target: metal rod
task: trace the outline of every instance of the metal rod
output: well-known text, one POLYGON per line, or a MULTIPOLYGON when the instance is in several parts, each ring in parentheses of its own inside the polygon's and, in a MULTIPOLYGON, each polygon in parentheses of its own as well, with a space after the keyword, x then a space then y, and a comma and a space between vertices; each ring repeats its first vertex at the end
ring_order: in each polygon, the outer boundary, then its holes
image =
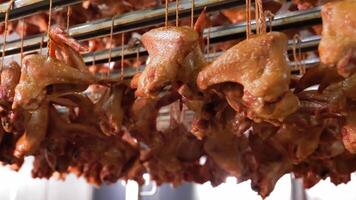
MULTIPOLYGON (((120 15, 115 17, 114 22, 114 27, 113 32, 114 34, 142 29, 143 28, 164 23, 165 9, 163 5, 152 9, 134 11, 120 15)), ((74 26, 69 29, 69 35, 75 39, 80 41, 109 35, 112 21, 112 18, 105 18, 74 26)), ((216 11, 227 8, 235 7, 239 5, 243 5, 245 1, 239 0, 237 4, 235 0, 195 0, 195 13, 200 14, 204 7, 207 7, 207 11, 210 12, 216 11)), ((35 35, 24 39, 24 51, 30 51, 39 49, 39 45, 41 41, 41 35, 35 35)), ((6 50, 6 55, 16 54, 20 52, 20 40, 9 41, 6 50)), ((180 18, 191 16, 191 1, 185 1, 180 4, 180 18)), ((168 18, 170 21, 175 20, 175 2, 169 4, 168 9, 169 13, 168 18)), ((45 37, 43 41, 47 42, 47 37, 45 37)))
MULTIPOLYGON (((141 72, 144 70, 145 66, 143 65, 137 68, 135 67, 128 67, 123 69, 124 77, 125 79, 133 77, 137 72, 141 72)), ((315 65, 320 63, 320 59, 318 58, 310 58, 305 60, 299 61, 308 68, 315 66, 315 65)), ((110 78, 115 79, 115 80, 120 78, 121 76, 121 71, 115 71, 110 74, 110 78)), ((291 68, 292 73, 296 72, 300 69, 296 68, 295 67, 295 63, 293 62, 289 62, 288 64, 291 68)), ((220 53, 215 53, 210 55, 211 58, 215 58, 222 54, 220 53)), ((101 78, 105 78, 105 74, 98 74, 96 75, 99 79, 101 78)))
MULTIPOLYGON (((302 52, 304 52, 316 49, 318 45, 320 40, 320 36, 309 36, 311 37, 302 38, 301 41, 301 46, 302 52)), ((109 62, 108 61, 109 55, 109 50, 99 50, 101 51, 96 51, 95 54, 96 63, 100 64, 109 62)), ((218 37, 223 37, 225 32, 224 31, 224 29, 219 29, 214 31, 214 34, 210 33, 210 40, 211 44, 215 44, 216 43, 220 41, 215 38, 218 37), (219 33, 219 31, 222 31, 223 33, 219 33)), ((136 56, 137 52, 137 48, 131 48, 125 47, 124 54, 126 59, 127 58, 133 58, 136 56)), ((117 47, 112 49, 111 60, 114 61, 120 60, 121 54, 121 47, 117 47)), ((82 55, 86 64, 90 65, 92 63, 93 53, 90 53, 82 55)), ((139 47, 138 46, 140 55, 147 55, 147 51, 146 51, 143 46, 139 47)), ((292 52, 293 40, 289 40, 288 43, 288 53, 292 52)), ((231 25, 229 26, 225 26, 228 30, 231 26, 235 26, 235 25, 231 25)), ((215 29, 214 27, 210 29, 215 29)))
MULTIPOLYGON (((20 19, 25 17, 28 16, 36 14, 42 11, 48 11, 50 5, 48 0, 17 0, 14 2, 14 6, 10 13, 9 14, 9 19, 10 21, 20 19)), ((53 9, 57 9, 65 7, 69 5, 73 5, 78 4, 82 2, 81 0, 53 0, 52 3, 53 9)), ((4 13, 6 9, 8 6, 9 2, 4 3, 0 4, 0 21, 4 21, 5 17, 4 13)))

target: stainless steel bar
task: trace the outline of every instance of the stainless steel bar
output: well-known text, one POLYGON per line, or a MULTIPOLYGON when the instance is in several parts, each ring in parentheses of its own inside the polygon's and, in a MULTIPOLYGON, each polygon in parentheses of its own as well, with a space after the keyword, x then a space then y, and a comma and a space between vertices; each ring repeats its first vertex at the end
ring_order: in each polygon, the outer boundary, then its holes
MULTIPOLYGON (((296 11, 278 15, 274 17, 272 24, 273 30, 276 31, 283 30, 291 28, 297 28, 304 27, 321 23, 320 7, 316 7, 314 8, 302 11, 296 11)), ((240 38, 245 37, 245 31, 246 23, 239 23, 241 24, 236 24, 228 27, 224 26, 211 28, 210 33, 210 42, 223 41, 240 38)), ((255 22, 253 19, 251 28, 255 31, 255 22)), ((207 34, 208 29, 203 32, 207 34)))
MULTIPOLYGON (((162 5, 156 8, 130 12, 125 14, 114 17, 114 25, 113 32, 114 34, 124 32, 136 30, 151 26, 160 24, 164 22, 165 9, 162 5)), ((85 40, 97 37, 105 36, 109 35, 112 22, 112 18, 106 18, 87 23, 74 26, 69 29, 69 34, 74 38, 78 40, 85 40)), ((229 8, 244 4, 245 0, 195 0, 195 13, 198 15, 205 6, 208 12, 211 12, 226 8, 229 8)), ((24 39, 24 51, 29 51, 39 49, 42 35, 35 35, 37 36, 29 37, 24 39)), ((20 40, 16 40, 7 42, 6 55, 12 55, 20 52, 20 40)), ((180 3, 180 17, 185 17, 190 16, 191 6, 191 0, 186 0, 180 3)), ((171 3, 169 6, 169 20, 175 20, 175 3, 171 3)), ((47 42, 47 37, 44 37, 44 42, 47 42)), ((0 49, 3 49, 1 44, 0 49)))
MULTIPOLYGON (((16 0, 14 3, 13 8, 9 13, 9 19, 10 21, 26 17, 27 16, 33 15, 38 13, 42 11, 47 11, 49 8, 49 0, 16 0)), ((83 2, 80 0, 52 0, 52 7, 53 9, 57 9, 65 7, 65 6, 77 4, 83 2)), ((9 5, 8 1, 7 3, 0 4, 0 22, 4 21, 5 17, 5 12, 9 5)))

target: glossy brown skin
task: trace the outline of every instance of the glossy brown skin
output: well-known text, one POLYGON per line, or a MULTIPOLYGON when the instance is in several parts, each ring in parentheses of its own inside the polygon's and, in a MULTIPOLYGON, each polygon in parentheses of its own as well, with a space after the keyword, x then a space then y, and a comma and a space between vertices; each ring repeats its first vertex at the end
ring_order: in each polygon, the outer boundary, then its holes
POLYGON ((356 64, 356 13, 353 11, 356 7, 356 2, 353 0, 346 0, 344 1, 337 1, 328 3, 322 6, 322 10, 321 12, 323 23, 323 27, 321 40, 319 46, 319 50, 320 58, 321 62, 327 65, 336 66, 340 75, 346 77, 350 75, 355 72, 356 64))
POLYGON ((1 73, 0 92, 0 97, 1 101, 4 101, 9 103, 12 102, 15 94, 15 88, 18 83, 19 83, 21 72, 21 67, 15 62, 11 62, 3 69, 1 73))
POLYGON ((142 36, 142 41, 149 54, 149 61, 138 81, 138 87, 136 93, 137 96, 154 96, 164 87, 170 83, 175 83, 176 81, 180 81, 184 83, 194 84, 193 80, 194 80, 197 74, 204 64, 203 56, 199 44, 199 34, 189 27, 164 27, 160 28, 154 29, 146 33, 142 36))
POLYGON ((30 117, 25 126, 25 130, 24 134, 20 137, 16 144, 16 147, 14 151, 14 156, 18 158, 23 158, 24 156, 31 155, 37 151, 42 141, 44 140, 47 133, 48 121, 48 104, 45 100, 40 106, 39 108, 32 112, 30 112, 30 117))
POLYGON ((20 81, 15 90, 15 96, 13 106, 12 104, 13 109, 20 107, 27 109, 36 109, 43 100, 45 96, 46 92, 46 87, 57 84, 89 84, 94 82, 94 77, 89 73, 82 72, 55 59, 40 55, 29 55, 24 58, 21 73, 20 81))
POLYGON ((355 111, 350 111, 352 112, 349 112, 346 118, 346 121, 341 133, 342 133, 342 135, 343 143, 346 149, 351 153, 355 154, 356 152, 356 115, 355 111))
POLYGON ((197 79, 197 85, 201 90, 205 90, 212 86, 229 82, 242 85, 244 90, 243 100, 247 107, 251 108, 255 113, 257 118, 259 117, 263 119, 282 121, 287 116, 297 110, 298 106, 298 99, 289 91, 290 75, 290 69, 287 63, 285 56, 287 45, 287 37, 283 33, 275 32, 254 36, 250 39, 242 41, 228 50, 200 72, 197 79), (272 105, 272 108, 267 108, 270 103, 277 103, 279 106, 272 105))

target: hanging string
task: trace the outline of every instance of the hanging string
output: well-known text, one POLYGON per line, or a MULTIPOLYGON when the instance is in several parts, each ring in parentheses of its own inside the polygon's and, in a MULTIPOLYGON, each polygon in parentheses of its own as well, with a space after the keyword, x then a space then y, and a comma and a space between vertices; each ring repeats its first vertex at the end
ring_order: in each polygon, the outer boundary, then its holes
POLYGON ((95 52, 94 50, 92 53, 93 59, 92 64, 95 68, 96 60, 96 59, 95 55, 96 57, 95 52))
POLYGON ((5 53, 6 47, 6 43, 8 31, 8 23, 9 13, 10 9, 12 9, 14 1, 15 0, 11 0, 9 3, 9 5, 6 10, 5 12, 4 33, 3 45, 2 58, 0 69, 1 72, 4 64, 5 53))
POLYGON ((297 34, 296 33, 293 37, 293 46, 292 51, 293 49, 293 55, 295 66, 295 67, 299 69, 300 75, 301 75, 305 74, 306 70, 304 65, 301 62, 301 58, 302 54, 301 49, 301 40, 299 35, 297 34), (298 56, 297 53, 297 48, 298 50, 298 56))
POLYGON ((273 24, 272 25, 274 18, 274 14, 270 11, 268 10, 264 12, 265 14, 265 18, 269 18, 268 19, 269 32, 272 32, 272 28, 273 24))
POLYGON ((20 62, 22 66, 23 56, 23 52, 24 38, 24 34, 25 24, 23 19, 21 20, 22 24, 22 28, 21 37, 21 41, 20 56, 20 62))
POLYGON ((209 60, 210 52, 210 41, 211 27, 208 28, 207 43, 207 48, 206 52, 208 60, 209 60))
POLYGON ((40 48, 40 54, 42 54, 43 45, 44 41, 44 34, 41 35, 40 48))
POLYGON ((168 0, 165 0, 165 27, 168 27, 168 0))
POLYGON ((179 0, 176 0, 176 27, 180 26, 179 25, 179 0))
POLYGON ((263 10, 262 1, 263 0, 255 0, 255 14, 256 28, 256 32, 257 34, 261 34, 266 32, 266 26, 264 14, 263 10))
POLYGON ((47 36, 47 55, 48 57, 50 53, 50 49, 49 51, 50 48, 51 42, 49 35, 51 26, 52 10, 52 0, 50 0, 49 3, 49 12, 48 21, 47 36))
POLYGON ((245 11, 246 19, 246 38, 249 39, 251 32, 251 0, 246 0, 246 13, 245 11))
MULTIPOLYGON (((48 21, 47 36, 47 41, 48 39, 47 44, 47 48, 48 48, 50 44, 48 43, 50 43, 49 34, 51 25, 52 11, 52 0, 50 0, 49 3, 49 14, 48 21)), ((49 51, 46 53, 49 54, 49 51)))
POLYGON ((124 78, 124 50, 125 48, 124 43, 125 39, 125 35, 123 32, 121 35, 121 45, 122 43, 121 52, 121 68, 120 77, 122 81, 124 78))
POLYGON ((141 46, 137 45, 136 52, 136 62, 138 65, 136 67, 136 73, 139 71, 140 65, 139 66, 140 60, 139 62, 140 56, 140 47, 141 46))
POLYGON ((69 26, 70 18, 72 11, 71 12, 71 8, 69 5, 67 8, 67 14, 66 29, 66 30, 68 34, 69 26))
POLYGON ((192 0, 191 11, 191 28, 194 28, 194 14, 195 4, 195 0, 192 0))
POLYGON ((111 68, 112 51, 113 41, 112 43, 113 37, 113 33, 114 21, 115 15, 113 18, 112 16, 111 26, 110 33, 109 46, 110 44, 109 52, 109 56, 108 60, 109 66, 109 70, 107 74, 107 76, 109 76, 111 72, 112 69, 111 68))

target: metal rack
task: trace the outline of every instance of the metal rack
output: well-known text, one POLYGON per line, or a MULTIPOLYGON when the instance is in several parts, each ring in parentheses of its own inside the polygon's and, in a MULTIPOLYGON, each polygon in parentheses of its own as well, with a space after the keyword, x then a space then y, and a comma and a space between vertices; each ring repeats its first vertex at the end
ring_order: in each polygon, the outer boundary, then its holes
MULTIPOLYGON (((291 27, 303 27, 318 24, 321 22, 320 15, 320 6, 312 9, 304 11, 296 11, 285 14, 277 15, 272 23, 273 30, 282 30, 287 29, 291 27)), ((246 24, 244 23, 225 26, 214 27, 210 28, 210 43, 212 44, 229 40, 236 39, 241 39, 245 37, 245 32, 246 24)), ((85 63, 89 65, 93 64, 93 60, 95 57, 95 63, 99 64, 108 62, 109 58, 109 50, 100 50, 102 51, 93 52, 83 55, 85 63)), ((311 36, 313 37, 303 38, 301 42, 301 48, 305 51, 312 50, 316 48, 320 40, 320 36, 311 36)), ((135 57, 137 52, 137 48, 139 48, 140 55, 147 55, 146 50, 142 47, 128 48, 128 46, 124 46, 124 54, 125 58, 130 58, 135 57)), ((112 49, 111 60, 116 61, 121 59, 121 47, 117 47, 112 49)), ((204 29, 204 37, 208 36, 209 29, 204 29)), ((293 42, 291 39, 289 42, 289 51, 291 51, 293 42)), ((252 21, 252 29, 255 30, 255 21, 252 21)))
MULTIPOLYGON (((163 6, 156 7, 156 8, 138 11, 134 11, 110 18, 101 19, 71 27, 68 31, 70 36, 80 41, 109 35, 112 24, 113 24, 113 32, 114 34, 142 29, 142 28, 160 24, 164 22, 165 10, 163 6)), ((244 4, 245 0, 196 0, 194 9, 196 14, 200 13, 205 6, 208 12, 217 11, 221 9, 229 8, 244 4)), ((28 51, 39 49, 43 36, 44 45, 46 44, 47 38, 45 34, 40 34, 31 37, 25 38, 23 46, 25 52, 28 51)), ((8 55, 16 54, 20 52, 21 40, 15 40, 7 42, 5 53, 8 55)), ((190 16, 191 8, 191 1, 183 1, 180 5, 180 17, 185 17, 190 16)), ((175 20, 175 3, 170 3, 168 7, 168 20, 175 20)), ((2 54, 2 44, 0 47, 2 54)))
MULTIPOLYGON (((101 37, 109 35, 113 23, 113 34, 124 32, 132 31, 159 24, 164 23, 165 8, 162 6, 145 10, 131 12, 111 18, 102 19, 87 23, 74 26, 69 29, 69 34, 77 40, 85 40, 97 37, 101 37)), ((306 11, 295 11, 275 16, 271 24, 274 31, 283 30, 291 28, 297 28, 309 26, 321 23, 320 6, 306 11)), ((246 23, 240 23, 226 26, 212 27, 204 30, 204 37, 209 36, 211 44, 222 42, 234 39, 241 39, 245 37, 245 33, 246 23)), ((234 7, 244 5, 244 0, 196 0, 195 5, 195 14, 199 14, 202 9, 206 6, 209 13, 221 9, 234 7)), ((28 16, 24 14, 19 14, 21 10, 32 11, 33 14, 42 9, 48 9, 49 1, 31 0, 16 0, 14 9, 9 14, 13 13, 13 19, 28 16)), ((108 63, 109 59, 109 50, 101 50, 99 51, 87 53, 83 55, 84 60, 87 65, 91 65, 95 59, 96 64, 108 63)), ((39 49, 42 38, 45 45, 47 39, 45 35, 37 35, 24 39, 24 51, 31 51, 39 49)), ((315 50, 320 40, 320 36, 313 36, 302 39, 300 45, 302 51, 315 50)), ((133 48, 128 48, 128 46, 124 46, 124 54, 125 58, 131 58, 135 57, 138 49, 140 55, 147 55, 146 50, 141 46, 133 48)), ((20 52, 21 40, 15 40, 7 42, 6 55, 12 55, 20 52)), ((190 16, 191 6, 191 1, 183 1, 180 5, 180 17, 190 16)), ((58 8, 79 3, 80 1, 53 0, 53 7, 58 8)), ((121 59, 121 47, 112 48, 111 61, 116 61, 121 59)), ((175 19, 175 2, 168 5, 168 19, 171 20, 175 19)), ((128 77, 132 76, 137 70, 133 68, 126 68, 124 74, 128 77)), ((289 53, 292 51, 293 40, 290 40, 288 49, 289 53)), ((317 58, 312 61, 304 61, 313 64, 318 63, 317 58)), ((210 58, 218 56, 219 53, 208 55, 210 58)), ((255 20, 251 21, 253 31, 255 28, 255 20)), ((0 9, 8 4, 0 4, 0 9)), ((0 52, 2 52, 2 45, 0 45, 0 52)))
MULTIPOLYGON (((13 9, 10 10, 9 15, 9 19, 10 21, 26 17, 32 15, 36 14, 42 11, 48 11, 48 10, 50 6, 50 2, 45 0, 15 0, 13 4, 13 9)), ((52 0, 52 7, 55 11, 55 9, 59 9, 64 7, 77 4, 83 2, 80 0, 52 0)), ((9 6, 9 2, 5 2, 7 3, 0 4, 0 21, 4 21, 5 19, 5 12, 9 6)))

